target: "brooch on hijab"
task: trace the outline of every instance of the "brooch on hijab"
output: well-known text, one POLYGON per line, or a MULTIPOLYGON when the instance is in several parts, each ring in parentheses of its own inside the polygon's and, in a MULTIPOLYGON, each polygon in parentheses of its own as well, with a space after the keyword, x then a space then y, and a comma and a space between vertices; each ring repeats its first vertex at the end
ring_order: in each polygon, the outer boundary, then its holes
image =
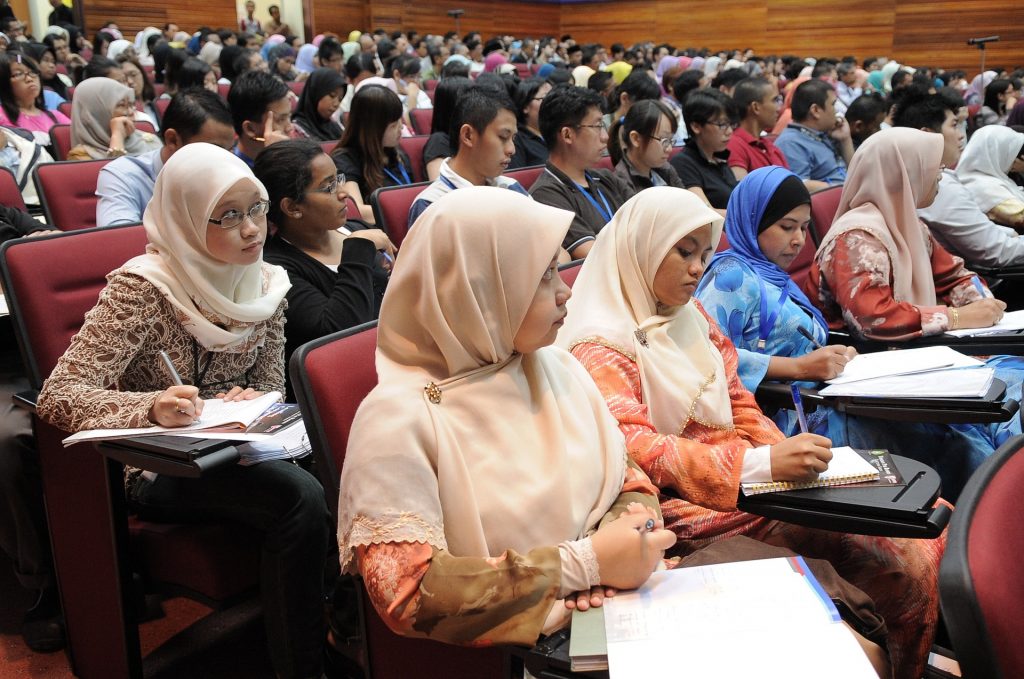
POLYGON ((637 340, 642 346, 647 347, 649 346, 647 338, 647 334, 645 330, 641 329, 637 329, 634 334, 637 340))
POLYGON ((435 383, 431 382, 423 389, 429 401, 434 404, 440 404, 442 392, 440 388, 435 383))

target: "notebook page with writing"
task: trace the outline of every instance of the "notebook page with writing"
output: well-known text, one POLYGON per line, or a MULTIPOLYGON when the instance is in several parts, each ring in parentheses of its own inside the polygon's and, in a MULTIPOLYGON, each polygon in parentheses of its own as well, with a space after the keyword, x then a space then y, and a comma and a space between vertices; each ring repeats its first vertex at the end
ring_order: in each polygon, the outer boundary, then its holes
POLYGON ((867 354, 858 354, 846 365, 842 373, 835 378, 827 380, 827 384, 843 384, 860 380, 904 374, 909 374, 942 369, 965 367, 978 367, 984 365, 982 361, 972 358, 945 346, 935 346, 906 350, 884 351, 867 354))
POLYGON ((805 482, 776 481, 770 482, 741 484, 742 493, 748 496, 764 493, 842 485, 877 480, 879 476, 878 470, 849 446, 831 448, 833 456, 826 471, 820 473, 816 480, 805 482))

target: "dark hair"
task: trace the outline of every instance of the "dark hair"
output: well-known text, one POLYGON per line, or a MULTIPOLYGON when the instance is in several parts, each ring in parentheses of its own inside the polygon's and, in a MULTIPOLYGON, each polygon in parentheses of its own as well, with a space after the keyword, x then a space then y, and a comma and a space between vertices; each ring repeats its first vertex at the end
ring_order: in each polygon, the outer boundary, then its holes
POLYGON ((856 71, 857 66, 854 60, 854 62, 843 60, 836 68, 838 78, 844 76, 852 72, 856 71))
POLYGON ((212 71, 211 67, 205 62, 195 57, 188 57, 177 72, 176 77, 175 84, 178 90, 204 86, 206 75, 212 71))
POLYGON ((509 98, 513 98, 518 84, 518 78, 510 75, 501 75, 495 72, 481 73, 475 81, 476 85, 483 88, 498 93, 503 94, 509 98))
POLYGON ((912 80, 912 74, 906 70, 900 69, 893 74, 890 80, 890 89, 893 91, 905 86, 903 81, 912 80))
POLYGON ((397 49, 397 45, 389 39, 381 39, 377 45, 377 57, 383 61, 387 61, 392 55, 389 53, 397 49))
POLYGON ((215 32, 220 39, 223 46, 227 46, 225 41, 233 37, 237 40, 238 34, 234 31, 230 29, 224 28, 218 28, 215 32))
POLYGON ((400 77, 405 78, 405 77, 419 74, 421 69, 421 63, 419 58, 411 55, 399 55, 390 60, 386 68, 386 77, 392 77, 394 72, 398 71, 400 77))
POLYGON ((172 92, 176 91, 177 86, 177 78, 181 68, 189 56, 186 50, 174 48, 167 54, 166 58, 164 74, 164 82, 167 90, 172 92))
MULTIPOLYGON (((41 64, 43 58, 47 53, 51 56, 56 64, 56 57, 55 52, 51 45, 43 43, 21 43, 21 51, 34 59, 37 64, 41 64)), ((62 97, 68 100, 67 88, 57 73, 51 80, 44 81, 40 72, 40 82, 42 87, 48 87, 62 97)))
POLYGON ((560 130, 566 127, 574 127, 580 124, 591 109, 602 110, 602 97, 592 90, 566 85, 559 85, 549 92, 542 103, 539 114, 539 123, 541 135, 544 139, 549 150, 554 150, 558 142, 560 130))
POLYGON ((938 90, 936 94, 942 99, 944 104, 955 114, 958 113, 959 109, 967 106, 962 94, 955 88, 951 87, 943 87, 938 90))
POLYGON ((116 39, 111 33, 101 30, 96 33, 92 42, 94 53, 93 55, 102 56, 103 51, 103 47, 108 45, 116 39))
POLYGON ((118 64, 122 66, 126 63, 132 64, 139 72, 142 79, 142 90, 141 99, 143 103, 149 103, 156 99, 156 95, 155 90, 146 71, 137 57, 122 53, 117 59, 118 64))
POLYGON ((282 202, 286 197, 297 203, 303 201, 312 179, 311 165, 313 160, 324 153, 319 144, 307 139, 288 139, 267 147, 258 154, 253 166, 253 173, 266 188, 270 205, 268 216, 271 222, 280 227, 285 219, 281 207, 282 202))
POLYGON ((618 163, 624 156, 627 150, 633 146, 630 137, 630 133, 635 131, 649 143, 652 135, 656 132, 662 116, 666 116, 670 122, 673 136, 677 130, 678 124, 676 117, 668 106, 659 100, 645 100, 632 105, 622 120, 614 122, 609 132, 609 139, 608 150, 614 164, 618 163))
POLYGON ((943 98, 938 95, 926 94, 922 96, 916 93, 901 98, 894 108, 893 117, 893 127, 907 127, 916 129, 925 128, 935 132, 940 132, 949 108, 943 98))
POLYGON ((807 62, 802 59, 793 59, 782 73, 786 76, 786 80, 796 80, 807 66, 807 62))
POLYGON ((878 57, 868 57, 863 60, 862 64, 862 68, 867 71, 873 65, 878 62, 878 57))
POLYGON ((230 82, 236 77, 234 62, 245 49, 237 45, 225 45, 222 50, 219 57, 219 61, 221 77, 230 82))
POLYGON ((687 125, 698 124, 705 125, 709 123, 715 118, 725 115, 734 124, 737 120, 735 106, 731 98, 720 91, 715 89, 704 89, 692 93, 688 96, 683 107, 683 116, 687 125))
POLYGON ((232 79, 232 83, 242 75, 254 69, 249 65, 253 56, 259 54, 256 50, 249 48, 243 48, 241 52, 235 58, 232 64, 232 69, 234 72, 235 78, 232 79))
POLYGON ((811 78, 816 79, 828 74, 833 71, 837 70, 836 65, 831 62, 824 60, 818 60, 812 69, 811 78))
POLYGON ((723 87, 729 88, 734 87, 740 82, 749 76, 748 72, 742 68, 733 68, 720 72, 712 83, 712 87, 719 89, 723 87))
POLYGON ((354 80, 360 75, 365 72, 376 74, 376 63, 372 54, 364 53, 358 53, 349 58, 344 67, 345 74, 350 80, 354 80))
POLYGON ((1006 107, 1005 102, 999 101, 998 97, 1003 94, 1013 86, 1013 82, 1010 79, 998 78, 991 81, 985 89, 983 105, 1001 115, 1006 112, 1006 107))
POLYGON ((320 44, 317 51, 317 56, 320 62, 321 66, 325 66, 335 55, 343 55, 344 51, 340 43, 335 38, 327 37, 320 44))
POLYGON ((322 67, 314 70, 306 81, 298 102, 296 111, 292 117, 293 121, 297 122, 310 138, 322 141, 335 141, 341 136, 342 130, 338 124, 332 120, 323 118, 320 114, 318 108, 320 100, 336 91, 340 91, 343 98, 347 86, 343 77, 335 69, 322 67))
POLYGON ((440 81, 434 93, 432 120, 430 134, 441 132, 449 134, 451 121, 459 95, 471 87, 473 83, 468 77, 451 77, 440 81))
POLYGON ((735 87, 732 95, 738 114, 742 119, 746 116, 752 103, 762 101, 772 86, 772 83, 767 78, 760 76, 746 78, 738 82, 735 87))
POLYGON ((457 155, 460 147, 459 133, 463 125, 468 124, 479 133, 483 133, 495 118, 501 110, 506 110, 515 115, 515 105, 510 98, 503 93, 473 85, 459 95, 452 114, 449 129, 450 146, 453 151, 453 155, 457 155))
POLYGON ((106 57, 95 54, 85 66, 82 76, 82 80, 97 77, 107 77, 111 71, 120 69, 120 65, 116 62, 106 57))
POLYGON ((812 79, 801 83, 795 90, 791 104, 792 118, 794 122, 799 122, 807 119, 810 113, 811 106, 815 105, 824 108, 828 98, 828 93, 834 91, 831 85, 821 80, 812 79))
POLYGON ((699 89, 701 80, 705 77, 701 70, 687 70, 678 76, 673 83, 672 88, 672 92, 673 96, 680 104, 684 103, 690 93, 699 89))
POLYGON ((470 73, 470 65, 458 61, 451 61, 443 65, 440 75, 440 81, 443 81, 448 78, 461 77, 468 78, 470 73))
POLYGON ((174 129, 185 141, 197 135, 207 120, 211 119, 228 126, 233 126, 232 113, 221 97, 201 87, 194 87, 177 92, 171 100, 162 117, 160 135, 162 139, 167 129, 174 129))
POLYGON ((660 98, 661 92, 657 83, 644 70, 633 70, 616 89, 614 94, 616 106, 618 106, 623 93, 627 94, 631 102, 660 98))
POLYGON ((571 84, 572 78, 568 69, 561 66, 562 62, 558 62, 555 67, 548 75, 547 81, 554 86, 571 84))
POLYGON ((261 122, 269 105, 287 96, 289 92, 288 86, 268 73, 260 70, 252 70, 244 73, 233 82, 229 91, 227 99, 232 115, 234 127, 237 134, 241 135, 243 131, 243 125, 245 121, 261 122))
POLYGON ((608 71, 597 71, 590 76, 587 82, 587 87, 599 93, 603 93, 608 85, 613 79, 612 73, 608 71))
POLYGON ((363 176, 370 193, 384 184, 384 170, 387 160, 395 155, 394 149, 384 149, 383 138, 387 127, 401 118, 403 111, 402 103, 396 94, 388 88, 377 85, 367 85, 358 90, 353 97, 347 125, 341 140, 332 152, 337 153, 346 148, 356 148, 363 163, 363 176))
MULTIPOLYGON (((0 53, 0 106, 10 121, 12 126, 16 126, 20 115, 20 108, 14 95, 11 77, 11 61, 20 59, 20 63, 31 71, 39 75, 39 67, 32 58, 16 52, 0 53)), ((35 101, 35 107, 42 111, 52 120, 56 123, 56 118, 46 107, 42 87, 35 101)))
MULTIPOLYGON (((879 115, 886 112, 888 107, 888 103, 884 97, 878 92, 863 94, 855 99, 849 106, 846 112, 845 117, 851 126, 857 121, 861 121, 867 123, 874 121, 879 115)), ((939 118, 939 127, 941 127, 942 121, 942 117, 939 118)))

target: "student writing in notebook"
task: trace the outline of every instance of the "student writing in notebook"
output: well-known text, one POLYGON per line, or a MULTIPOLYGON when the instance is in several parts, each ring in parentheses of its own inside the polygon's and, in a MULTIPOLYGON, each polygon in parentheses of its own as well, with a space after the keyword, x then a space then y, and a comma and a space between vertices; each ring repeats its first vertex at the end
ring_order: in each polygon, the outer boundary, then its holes
MULTIPOLYGON (((846 328, 858 337, 892 342, 937 335, 951 329, 990 327, 1004 316, 1005 304, 995 298, 978 275, 965 268, 962 258, 950 254, 933 238, 916 211, 931 204, 938 192, 943 163, 955 161, 955 149, 945 143, 941 134, 902 127, 873 134, 858 150, 852 162, 835 219, 818 250, 804 287, 808 297, 820 310, 830 329, 846 328)), ((985 458, 1012 436, 1021 433, 1019 420, 1013 417, 1009 422, 983 426, 955 425, 953 429, 970 438, 969 454, 959 482, 943 476, 944 490, 949 480, 951 491, 956 492, 985 458)), ((1021 384, 1024 379, 1024 359, 1013 356, 990 356, 985 362, 1007 386, 1006 398, 1021 400, 1021 384)))
MULTIPOLYGON (((342 568, 362 575, 375 610, 395 633, 466 645, 528 644, 567 622, 570 608, 601 605, 606 586, 634 587, 645 582, 675 537, 663 529, 655 487, 627 456, 623 438, 590 377, 567 352, 551 346, 571 292, 556 272, 556 256, 574 215, 495 187, 467 187, 441 197, 425 211, 403 247, 382 306, 376 363, 379 382, 356 413, 341 480, 338 529, 342 568), (445 305, 461 309, 457 317, 445 312, 445 305)), ((700 563, 777 556, 776 549, 738 538, 700 552, 700 563)), ((830 595, 844 597, 850 590, 832 573, 830 595)), ((858 629, 880 631, 870 614, 855 625, 858 629)))
POLYGON ((805 433, 787 439, 761 411, 737 375, 737 350, 692 296, 721 234, 723 219, 689 191, 657 186, 643 191, 626 203, 599 235, 575 283, 567 321, 559 333, 558 344, 569 349, 591 374, 626 438, 629 453, 657 486, 678 499, 663 495, 662 509, 667 527, 680 537, 676 550, 683 555, 727 536, 743 535, 830 561, 839 573, 874 598, 890 629, 888 648, 896 677, 909 679, 921 675, 938 616, 937 571, 946 536, 930 541, 871 537, 808 529, 736 511, 740 481, 808 480, 828 467, 831 442, 825 437, 805 433))
MULTIPOLYGON (((43 387, 38 400, 39 416, 70 433, 85 429, 188 425, 202 412, 202 398, 249 399, 267 391, 284 391, 284 299, 290 285, 283 269, 262 263, 261 254, 266 234, 267 192, 244 163, 228 151, 204 142, 186 145, 168 160, 158 178, 143 220, 149 241, 147 251, 108 275, 108 284, 43 387), (166 351, 186 386, 173 386, 159 352, 166 351)), ((329 517, 321 485, 308 471, 288 461, 275 460, 248 467, 233 465, 195 479, 126 471, 127 494, 145 518, 174 521, 230 521, 244 524, 262 533, 261 594, 270 655, 278 677, 320 677, 325 630, 323 613, 324 567, 328 552, 329 517)))
MULTIPOLYGON (((742 180, 731 196, 724 229, 730 247, 712 257, 697 289, 696 298, 738 350, 738 376, 751 393, 764 381, 797 381, 811 387, 839 375, 856 352, 850 347, 827 344, 828 328, 824 318, 786 271, 804 247, 810 220, 810 194, 797 176, 782 167, 767 167, 753 171, 742 180)), ((829 438, 835 446, 849 445, 858 448, 887 448, 891 452, 924 461, 941 472, 944 496, 954 502, 971 470, 969 460, 982 459, 993 450, 983 427, 952 427, 940 424, 906 422, 895 428, 891 422, 851 416, 830 408, 820 407, 808 416, 812 430, 829 438), (979 455, 973 452, 978 447, 988 452, 979 455)), ((780 409, 772 418, 782 432, 791 436, 799 431, 796 415, 792 409, 780 409)))

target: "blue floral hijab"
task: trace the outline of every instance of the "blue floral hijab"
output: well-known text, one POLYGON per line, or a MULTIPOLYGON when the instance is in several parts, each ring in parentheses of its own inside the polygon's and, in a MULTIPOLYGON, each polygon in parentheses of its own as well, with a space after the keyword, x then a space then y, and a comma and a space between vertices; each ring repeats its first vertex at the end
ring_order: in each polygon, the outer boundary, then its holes
MULTIPOLYGON (((767 209, 780 185, 788 178, 797 176, 783 167, 771 166, 751 171, 734 189, 729 200, 726 213, 725 232, 730 247, 714 255, 708 266, 708 271, 712 270, 717 263, 731 257, 744 264, 755 272, 759 279, 770 283, 783 291, 780 299, 761 293, 761 322, 769 322, 777 316, 779 309, 786 299, 790 299, 808 314, 827 335, 827 324, 823 316, 790 277, 788 273, 766 258, 758 243, 758 230, 767 209)), ((712 277, 705 275, 701 281, 697 294, 708 284, 712 277)))

